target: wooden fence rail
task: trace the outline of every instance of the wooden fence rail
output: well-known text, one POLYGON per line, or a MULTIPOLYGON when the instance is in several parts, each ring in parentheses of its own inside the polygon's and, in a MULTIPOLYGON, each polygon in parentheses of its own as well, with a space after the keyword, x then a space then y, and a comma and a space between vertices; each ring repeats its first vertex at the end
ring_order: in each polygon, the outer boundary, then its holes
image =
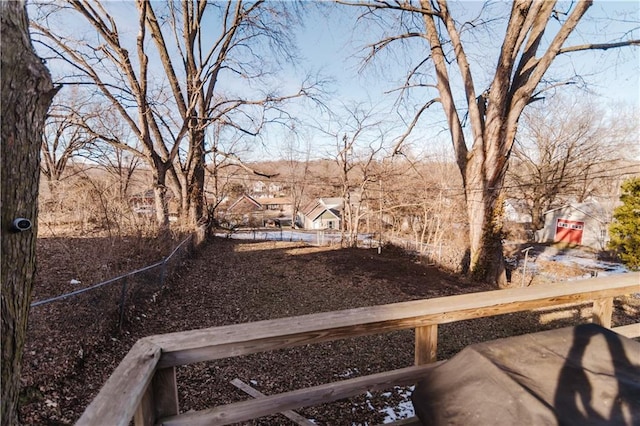
MULTIPOLYGON (((640 273, 629 273, 580 281, 532 287, 491 291, 321 313, 152 336, 141 339, 135 344, 76 423, 82 425, 104 424, 127 425, 133 417, 136 425, 149 425, 159 423, 167 425, 229 424, 298 408, 329 402, 373 390, 417 382, 421 374, 435 365, 439 324, 569 304, 593 302, 593 321, 610 329, 614 297, 640 292, 640 273), (179 414, 175 367, 193 363, 391 331, 415 328, 415 366, 259 398, 195 412, 179 414)), ((640 337, 640 323, 614 328, 613 330, 628 337, 640 337)))

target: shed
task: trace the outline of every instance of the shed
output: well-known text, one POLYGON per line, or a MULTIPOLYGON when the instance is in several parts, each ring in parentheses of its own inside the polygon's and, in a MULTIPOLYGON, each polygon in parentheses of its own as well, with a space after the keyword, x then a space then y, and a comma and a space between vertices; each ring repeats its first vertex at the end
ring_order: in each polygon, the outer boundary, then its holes
POLYGON ((592 201, 584 203, 576 204, 571 203, 548 211, 544 213, 544 228, 538 232, 538 242, 558 242, 584 246, 599 250, 604 250, 609 240, 608 227, 611 221, 611 217, 599 203, 592 201))

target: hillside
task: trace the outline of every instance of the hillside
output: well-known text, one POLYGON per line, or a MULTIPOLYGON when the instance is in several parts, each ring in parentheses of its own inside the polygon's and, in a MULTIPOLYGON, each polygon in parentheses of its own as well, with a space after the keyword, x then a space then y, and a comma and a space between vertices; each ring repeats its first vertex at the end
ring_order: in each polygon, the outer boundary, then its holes
MULTIPOLYGON (((47 309, 33 311, 23 375, 24 386, 22 420, 30 424, 72 424, 90 401, 137 338, 154 334, 237 323, 485 290, 486 286, 470 284, 459 277, 445 273, 395 249, 383 250, 379 256, 375 250, 308 247, 297 243, 255 242, 214 239, 206 244, 195 258, 189 260, 156 297, 138 301, 127 317, 122 333, 118 332, 112 317, 110 325, 102 328, 104 336, 87 336, 83 324, 66 324, 64 318, 52 325, 68 334, 66 346, 38 327, 71 301, 48 305, 47 309)), ((413 362, 413 332, 403 331, 376 336, 366 337, 194 365, 177 369, 181 410, 187 411, 248 398, 229 383, 238 378, 266 394, 407 366, 413 362)), ((580 309, 573 307, 558 316, 563 320, 548 320, 550 314, 539 312, 441 326, 438 358, 448 358, 470 343, 548 328, 555 328, 589 314, 589 308, 580 309)), ((322 425, 379 423, 395 418, 406 403, 406 389, 399 388, 387 393, 373 393, 333 404, 300 410, 300 414, 322 425)), ((56 264, 43 262, 38 277, 39 294, 52 292, 51 269, 56 264)), ((623 325, 639 315, 637 307, 627 308, 626 313, 618 303, 613 321, 623 325)), ((284 417, 258 420, 254 424, 282 425, 284 417)), ((84 268, 99 268, 100 262, 84 262, 84 268)), ((39 251, 41 257, 53 256, 50 244, 49 252, 39 251)))

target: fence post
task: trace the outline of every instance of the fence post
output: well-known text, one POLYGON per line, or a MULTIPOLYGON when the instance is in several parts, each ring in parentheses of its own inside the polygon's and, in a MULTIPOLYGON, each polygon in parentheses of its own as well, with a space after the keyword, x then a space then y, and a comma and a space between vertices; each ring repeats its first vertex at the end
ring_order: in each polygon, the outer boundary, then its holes
POLYGON ((437 345, 438 325, 436 324, 418 327, 415 328, 415 354, 414 359, 415 365, 419 365, 431 363, 437 361, 437 345))
POLYGON ((120 306, 119 327, 119 332, 120 330, 121 332, 124 319, 125 304, 128 278, 126 275, 123 279, 122 290, 121 288, 120 306))
POLYGON ((141 402, 134 416, 134 425, 139 426, 155 425, 158 420, 165 417, 177 415, 179 412, 179 407, 175 371, 175 367, 156 370, 151 383, 148 387, 144 394, 141 402))
POLYGON ((611 328, 612 323, 613 303, 613 297, 608 298, 595 300, 593 302, 592 318, 592 322, 607 328, 611 328))
POLYGON ((525 253, 525 259, 523 269, 522 278, 522 282, 521 287, 525 287, 526 273, 527 264, 528 260, 528 255, 530 250, 534 248, 533 247, 529 247, 522 250, 520 251, 525 253))

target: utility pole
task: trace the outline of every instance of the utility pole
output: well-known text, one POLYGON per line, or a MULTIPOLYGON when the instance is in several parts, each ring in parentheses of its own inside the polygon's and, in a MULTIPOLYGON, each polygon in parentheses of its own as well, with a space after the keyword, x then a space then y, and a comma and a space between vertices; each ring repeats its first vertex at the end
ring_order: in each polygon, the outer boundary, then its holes
POLYGON ((383 205, 383 194, 382 179, 380 178, 378 179, 379 183, 379 237, 378 254, 382 253, 381 252, 382 243, 383 237, 382 239, 383 227, 383 215, 382 217, 383 211, 382 207, 383 205))

